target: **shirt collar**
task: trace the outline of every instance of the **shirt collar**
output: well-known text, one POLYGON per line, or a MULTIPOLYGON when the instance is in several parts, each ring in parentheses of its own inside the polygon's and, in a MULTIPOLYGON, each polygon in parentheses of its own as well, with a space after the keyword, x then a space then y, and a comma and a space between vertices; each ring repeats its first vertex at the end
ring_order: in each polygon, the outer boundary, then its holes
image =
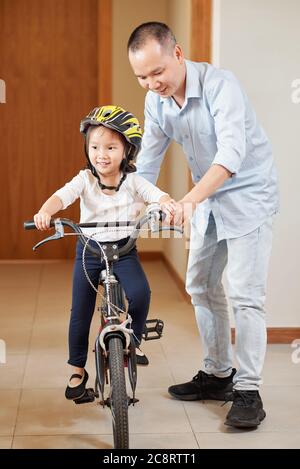
POLYGON ((186 92, 185 97, 186 99, 196 97, 201 98, 202 96, 202 85, 201 83, 199 70, 197 68, 191 61, 187 60, 185 60, 186 68, 186 92))
MULTIPOLYGON (((200 74, 196 66, 190 60, 185 60, 186 70, 186 83, 185 104, 189 98, 202 98, 202 86, 200 78, 200 74)), ((160 102, 168 101, 172 99, 171 97, 163 98, 165 97, 160 96, 160 102)))

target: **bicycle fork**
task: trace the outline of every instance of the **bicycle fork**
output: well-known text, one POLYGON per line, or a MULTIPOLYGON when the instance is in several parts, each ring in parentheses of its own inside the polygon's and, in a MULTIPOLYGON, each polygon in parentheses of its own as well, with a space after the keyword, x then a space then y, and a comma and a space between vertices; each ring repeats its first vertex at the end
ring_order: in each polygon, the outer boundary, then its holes
POLYGON ((128 404, 133 404, 138 401, 135 397, 135 393, 137 381, 135 346, 131 334, 127 332, 122 332, 128 320, 114 328, 114 326, 108 326, 104 328, 96 339, 95 348, 96 367, 97 375, 95 387, 97 390, 98 388, 101 395, 101 402, 103 406, 108 405, 109 407, 109 399, 104 399, 104 392, 105 384, 108 384, 108 378, 107 374, 108 368, 108 345, 110 340, 118 336, 123 345, 124 353, 124 368, 128 367, 128 374, 132 392, 132 398, 128 397, 128 404))
MULTIPOLYGON (((105 300, 100 307, 102 320, 102 326, 96 339, 94 351, 95 352, 96 372, 95 390, 90 388, 86 390, 85 395, 81 398, 75 401, 78 404, 94 401, 95 397, 98 398, 100 392, 102 406, 110 406, 110 400, 104 397, 105 384, 108 384, 109 354, 109 342, 113 337, 118 337, 122 343, 124 352, 123 358, 124 362, 124 367, 128 369, 129 380, 132 392, 132 397, 128 397, 128 404, 134 404, 139 401, 135 397, 136 386, 137 382, 137 372, 135 348, 135 343, 133 337, 133 330, 127 327, 131 321, 130 316, 120 324, 119 318, 112 310, 110 303, 105 300)), ((121 286, 115 278, 114 275, 110 275, 109 281, 110 285, 108 293, 106 273, 105 271, 101 273, 100 281, 103 285, 106 291, 106 298, 111 298, 111 304, 124 311, 125 307, 124 294, 121 286)))

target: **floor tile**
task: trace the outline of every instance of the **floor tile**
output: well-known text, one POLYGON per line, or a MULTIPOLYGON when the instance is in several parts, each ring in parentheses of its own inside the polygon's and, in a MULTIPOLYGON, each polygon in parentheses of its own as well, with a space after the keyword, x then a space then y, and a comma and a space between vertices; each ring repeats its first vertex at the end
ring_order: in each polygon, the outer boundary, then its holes
POLYGON ((18 284, 23 288, 37 288, 39 285, 41 273, 43 268, 43 264, 28 263, 6 262, 4 264, 3 260, 0 264, 0 284, 2 288, 13 287, 16 292, 18 284))
POLYGON ((196 433, 197 439, 200 449, 300 449, 300 432, 296 433, 290 432, 258 432, 256 429, 251 431, 239 431, 235 433, 196 433))
POLYGON ((147 433, 149 434, 133 434, 130 439, 131 444, 131 448, 144 449, 196 449, 199 447, 196 439, 193 433, 183 433, 161 434, 159 433, 155 435, 147 433))
POLYGON ((37 325, 36 322, 32 330, 30 345, 28 353, 32 354, 32 353, 36 352, 41 353, 50 353, 48 354, 56 353, 59 351, 63 354, 65 354, 68 347, 68 320, 61 321, 51 320, 45 321, 42 325, 37 325))
POLYGON ((0 439, 0 449, 10 449, 12 447, 12 443, 13 439, 14 438, 10 437, 1 436, 0 439))
POLYGON ((279 432, 294 432, 300 436, 300 407, 299 402, 300 390, 300 386, 292 386, 288 385, 278 386, 264 385, 262 388, 260 393, 262 397, 267 415, 267 417, 258 429, 262 432, 274 431, 279 432))
POLYGON ((168 398, 167 390, 165 388, 161 389, 154 388, 148 389, 138 387, 136 397, 140 400, 139 403, 132 408, 130 414, 132 433, 162 433, 191 433, 192 431, 191 427, 186 417, 186 414, 182 403, 178 401, 176 402, 168 398))
POLYGON ((66 362, 68 357, 66 348, 65 352, 65 356, 61 351, 49 353, 44 349, 42 350, 33 352, 28 355, 28 357, 23 380, 23 389, 32 389, 63 388, 65 387, 70 374, 70 369, 66 362))
POLYGON ((222 401, 185 401, 184 406, 190 423, 192 428, 195 433, 204 432, 221 432, 227 430, 223 423, 228 412, 231 406, 231 402, 224 405, 222 401))
POLYGON ((101 433, 110 434, 112 425, 110 412, 108 408, 104 409, 94 402, 89 404, 81 405, 76 405, 71 401, 67 401, 64 396, 64 388, 60 389, 25 389, 22 394, 15 433, 16 436, 27 435, 48 435, 71 434, 80 434, 84 433, 91 434, 97 434, 101 433))
POLYGON ((0 400, 1 404, 0 409, 0 436, 9 436, 13 435, 14 430, 16 422, 19 401, 20 399, 20 390, 10 389, 8 390, 4 389, 0 389, 0 400))
POLYGON ((5 327, 1 328, 1 339, 5 341, 6 347, 6 354, 23 354, 27 353, 29 347, 32 328, 32 326, 25 324, 20 323, 17 327, 5 327))
POLYGON ((38 288, 28 288, 21 286, 23 287, 18 287, 18 291, 16 292, 15 288, 10 287, 2 288, 0 290, 0 331, 3 328, 19 328, 25 326, 31 325, 36 311, 36 304, 38 292, 38 288))
POLYGON ((11 354, 7 354, 6 359, 6 363, 0 365, 0 389, 18 389, 22 387, 23 378, 25 370, 27 355, 11 354))
POLYGON ((263 373, 263 383, 266 385, 300 385, 300 364, 293 363, 292 358, 292 352, 295 350, 288 344, 270 344, 267 349, 266 358, 263 373))
POLYGON ((35 435, 19 436, 15 436, 13 440, 13 448, 16 449, 113 449, 113 439, 112 435, 81 434, 70 434, 68 435, 45 435, 41 436, 35 435))
MULTIPOLYGON (((18 449, 79 449, 113 449, 113 439, 112 435, 103 435, 79 434, 77 435, 34 436, 15 436, 13 442, 13 448, 18 449)), ((197 449, 198 445, 194 434, 179 433, 177 434, 130 434, 130 449, 197 449)), ((0 440, 0 448, 1 446, 1 438, 0 440)))

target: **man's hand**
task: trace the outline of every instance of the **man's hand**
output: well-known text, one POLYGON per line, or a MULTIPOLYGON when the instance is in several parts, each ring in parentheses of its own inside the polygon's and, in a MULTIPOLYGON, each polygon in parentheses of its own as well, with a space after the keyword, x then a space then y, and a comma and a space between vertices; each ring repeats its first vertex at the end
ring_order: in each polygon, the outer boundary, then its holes
POLYGON ((197 204, 192 202, 186 202, 182 200, 181 200, 177 203, 178 207, 177 212, 175 216, 174 215, 174 220, 176 220, 176 222, 181 224, 186 228, 189 226, 190 222, 197 204))
POLYGON ((172 225, 174 224, 173 221, 174 214, 176 210, 176 201, 173 199, 168 199, 167 201, 160 203, 161 209, 165 214, 166 216, 164 223, 167 225, 172 225))
POLYGON ((180 226, 184 225, 188 225, 195 209, 196 208, 196 204, 189 202, 183 202, 181 201, 177 202, 173 199, 163 204, 162 205, 162 209, 167 216, 166 218, 166 222, 173 225, 180 226))

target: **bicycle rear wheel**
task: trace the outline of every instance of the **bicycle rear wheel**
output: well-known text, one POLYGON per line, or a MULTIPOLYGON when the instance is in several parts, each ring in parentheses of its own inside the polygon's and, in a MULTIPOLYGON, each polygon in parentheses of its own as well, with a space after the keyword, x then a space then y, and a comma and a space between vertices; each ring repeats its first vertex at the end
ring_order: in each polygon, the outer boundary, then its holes
POLYGON ((114 444, 114 448, 119 449, 125 449, 129 448, 129 436, 128 413, 128 398, 126 388, 124 361, 123 343, 121 337, 114 337, 109 340, 109 362, 110 384, 110 406, 112 414, 114 444))

